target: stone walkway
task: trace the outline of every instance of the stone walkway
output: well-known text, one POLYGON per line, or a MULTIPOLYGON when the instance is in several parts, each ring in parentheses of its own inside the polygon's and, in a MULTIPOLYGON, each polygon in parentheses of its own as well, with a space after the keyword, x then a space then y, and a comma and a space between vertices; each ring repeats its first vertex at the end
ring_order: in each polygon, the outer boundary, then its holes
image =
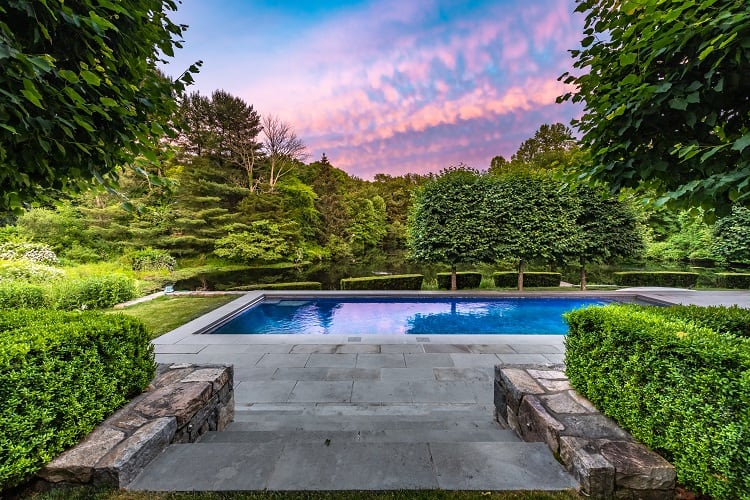
MULTIPOLYGON (((200 443, 172 445, 147 467, 128 488, 135 490, 185 491, 192 490, 357 490, 361 489, 562 490, 578 486, 543 443, 522 443, 507 426, 494 420, 493 381, 495 365, 537 364, 542 366, 563 363, 564 352, 563 336, 514 335, 508 336, 422 336, 418 337, 366 336, 342 337, 195 335, 173 331, 154 341, 158 363, 225 363, 234 365, 236 409, 235 421, 224 432, 208 433, 200 443)), ((750 294, 743 292, 678 292, 673 290, 637 291, 653 299, 672 302, 713 303, 732 301, 750 305, 750 294)))

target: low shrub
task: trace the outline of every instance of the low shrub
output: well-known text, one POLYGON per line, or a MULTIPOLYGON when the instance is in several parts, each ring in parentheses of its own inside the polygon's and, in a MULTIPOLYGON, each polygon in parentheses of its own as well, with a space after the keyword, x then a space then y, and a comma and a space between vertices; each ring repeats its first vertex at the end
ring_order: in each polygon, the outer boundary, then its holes
MULTIPOLYGON (((570 327, 566 342, 566 372, 573 387, 593 402, 601 411, 615 420, 637 439, 661 454, 675 465, 679 481, 688 487, 719 499, 750 499, 750 414, 747 410, 750 399, 750 342, 746 339, 721 334, 680 317, 695 315, 693 310, 663 310, 638 306, 610 305, 577 310, 565 315, 570 327)), ((703 316, 705 323, 719 323, 714 318, 722 313, 715 310, 703 316)))
MULTIPOLYGON (((456 272, 456 284, 458 289, 464 289, 479 288, 482 278, 482 274, 478 272, 456 272)), ((438 288, 451 290, 451 273, 437 273, 437 280, 438 288)))
POLYGON ((111 274, 72 280, 66 280, 55 286, 53 304, 56 309, 68 310, 79 309, 94 309, 111 307, 116 304, 130 300, 136 297, 137 291, 133 280, 123 275, 111 274))
POLYGON ((119 314, 104 314, 92 312, 69 312, 42 310, 0 311, 0 411, 0 492, 21 483, 64 450, 76 443, 109 415, 146 387, 154 375, 155 365, 150 337, 143 323, 136 319, 119 314))
POLYGON ((645 306, 651 313, 660 315, 669 318, 677 318, 691 322, 700 327, 709 328, 718 333, 735 335, 750 338, 750 309, 746 309, 735 306, 730 307, 716 306, 705 307, 690 305, 686 306, 681 305, 677 306, 663 307, 656 308, 645 306))
POLYGON ((49 305, 45 294, 45 290, 41 285, 18 281, 0 281, 0 309, 39 308, 47 307, 49 305))
POLYGON ((173 271, 177 266, 177 261, 167 251, 151 248, 135 251, 128 255, 128 259, 132 269, 137 271, 156 270, 162 270, 173 271))
POLYGON ((321 290, 323 285, 319 282, 312 282, 294 282, 284 283, 262 284, 248 285, 230 288, 230 290, 244 291, 261 290, 321 290))
MULTIPOLYGON (((547 272, 524 272, 524 287, 559 287, 561 280, 561 273, 547 272)), ((502 272, 497 272, 493 273, 493 280, 496 287, 503 288, 516 288, 518 284, 518 273, 514 271, 506 271, 502 272)))
POLYGON ((54 265, 59 263, 56 253, 46 245, 38 243, 24 242, 7 242, 0 244, 0 259, 9 260, 25 260, 47 265, 54 265))
POLYGON ((0 281, 25 281, 31 283, 48 283, 62 278, 66 275, 61 269, 27 260, 20 260, 16 261, 0 261, 0 281))
POLYGON ((645 286, 691 288, 696 286, 699 275, 699 273, 687 272, 657 271, 650 272, 644 271, 613 272, 614 283, 619 286, 632 286, 630 287, 645 286))
POLYGON ((419 290, 421 289, 424 276, 420 274, 408 274, 406 275, 394 275, 367 277, 345 278, 341 280, 340 284, 341 290, 419 290))
POLYGON ((750 289, 750 273, 717 273, 717 285, 722 288, 741 289, 750 289))

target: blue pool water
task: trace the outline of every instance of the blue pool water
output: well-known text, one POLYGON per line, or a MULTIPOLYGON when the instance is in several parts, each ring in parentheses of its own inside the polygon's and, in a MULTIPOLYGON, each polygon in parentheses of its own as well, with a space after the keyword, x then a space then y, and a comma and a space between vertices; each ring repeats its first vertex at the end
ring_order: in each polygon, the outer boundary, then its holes
POLYGON ((577 308, 608 303, 607 299, 589 298, 515 298, 321 298, 282 300, 264 300, 244 311, 212 332, 218 334, 330 334, 337 335, 400 334, 567 334, 567 326, 562 317, 563 313, 577 308))

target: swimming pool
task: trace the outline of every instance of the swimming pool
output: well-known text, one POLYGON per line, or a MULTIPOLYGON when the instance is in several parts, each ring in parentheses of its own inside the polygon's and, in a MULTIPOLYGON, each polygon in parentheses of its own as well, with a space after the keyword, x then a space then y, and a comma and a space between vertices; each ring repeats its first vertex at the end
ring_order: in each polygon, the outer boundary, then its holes
POLYGON ((479 334, 488 335, 521 334, 563 335, 567 333, 567 326, 562 317, 563 313, 577 308, 610 303, 611 299, 595 297, 415 297, 311 297, 282 298, 266 297, 229 318, 207 333, 214 334, 241 334, 352 335, 440 335, 479 334))

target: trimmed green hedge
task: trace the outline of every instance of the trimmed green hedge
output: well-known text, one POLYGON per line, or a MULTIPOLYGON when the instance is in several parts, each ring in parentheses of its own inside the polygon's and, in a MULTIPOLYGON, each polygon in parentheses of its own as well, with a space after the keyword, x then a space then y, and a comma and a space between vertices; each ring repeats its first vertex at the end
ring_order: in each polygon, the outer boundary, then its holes
POLYGON ((340 284, 341 290, 421 290, 424 276, 420 274, 408 274, 406 275, 395 275, 367 277, 345 278, 341 280, 340 284))
MULTIPOLYGON (((457 289, 462 289, 479 288, 482 278, 482 274, 478 272, 456 272, 456 279, 457 289)), ((437 278, 438 288, 451 290, 451 273, 437 273, 437 278)))
MULTIPOLYGON (((561 280, 561 273, 547 272, 524 272, 524 287, 559 287, 561 280)), ((502 272, 497 272, 493 273, 493 280, 496 287, 503 288, 516 288, 518 284, 518 273, 514 271, 506 271, 502 272)))
POLYGON ((133 280, 123 275, 112 274, 90 277, 77 280, 64 281, 57 285, 54 292, 53 306, 57 309, 69 310, 78 309, 91 309, 108 308, 120 303, 131 300, 138 295, 133 280))
POLYGON ((719 333, 735 335, 750 338, 750 309, 746 309, 735 306, 730 307, 716 306, 704 307, 691 305, 687 306, 680 305, 676 306, 654 308, 649 306, 641 306, 648 311, 669 318, 677 318, 692 322, 697 326, 709 328, 719 333))
POLYGON ((717 273, 717 285, 722 288, 741 289, 750 289, 750 273, 717 273))
POLYGON ((125 315, 90 312, 68 312, 44 310, 0 311, 0 447, 0 491, 19 484, 67 448, 76 443, 109 415, 146 387, 154 376, 155 367, 150 335, 141 321, 125 315))
MULTIPOLYGON (((610 305, 577 310, 565 315, 570 327, 566 342, 566 372, 573 387, 588 398, 604 413, 614 419, 637 439, 661 454, 675 465, 679 481, 690 488, 720 499, 750 498, 750 341, 730 335, 724 335, 700 324, 721 324, 719 308, 708 310, 703 320, 698 309, 671 310, 638 306, 610 305)), ((728 310, 729 317, 738 313, 728 310)))
POLYGON ((633 287, 644 286, 676 287, 683 288, 692 288, 696 286, 699 275, 699 273, 685 272, 657 271, 652 272, 640 271, 629 271, 625 272, 616 272, 612 274, 616 285, 621 286, 629 286, 633 287))
POLYGON ((41 285, 28 283, 20 281, 0 281, 0 309, 40 308, 46 307, 48 304, 44 289, 41 285))
POLYGON ((321 282, 309 281, 311 282, 292 282, 284 283, 262 284, 240 286, 231 288, 230 290, 237 291, 269 290, 321 290, 322 286, 321 282))

